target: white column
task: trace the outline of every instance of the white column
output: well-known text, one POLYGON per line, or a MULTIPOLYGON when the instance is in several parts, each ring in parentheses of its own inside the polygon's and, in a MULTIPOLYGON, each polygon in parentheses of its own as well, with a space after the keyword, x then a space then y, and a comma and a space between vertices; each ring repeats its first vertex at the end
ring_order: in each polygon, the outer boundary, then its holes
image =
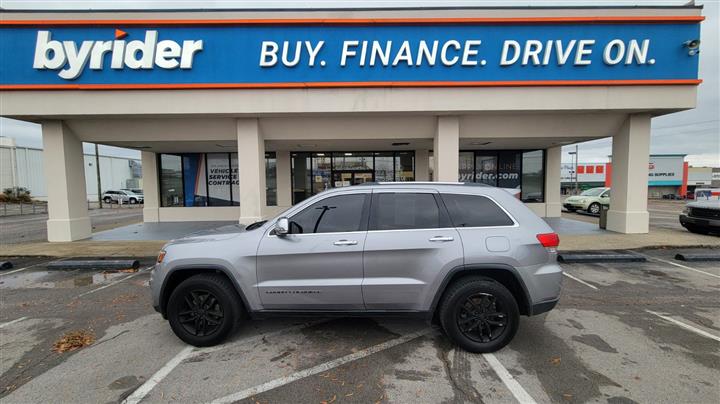
POLYGON ((292 192, 291 169, 291 157, 289 151, 276 151, 276 165, 277 187, 277 203, 279 207, 288 207, 292 205, 292 192))
POLYGON ((434 142, 434 180, 445 182, 457 182, 459 173, 459 117, 449 116, 438 117, 437 126, 434 142))
POLYGON ((617 134, 613 136, 612 149, 612 188, 606 229, 622 233, 647 233, 649 229, 649 214, 647 210, 648 172, 650 140, 650 126, 651 118, 649 114, 630 114, 617 134))
POLYGON ((92 232, 90 219, 88 213, 82 142, 76 137, 62 121, 43 121, 42 126, 44 170, 47 186, 49 218, 47 225, 48 240, 52 242, 74 241, 90 237, 92 232))
POLYGON ((141 151, 142 170, 144 202, 143 213, 143 222, 159 222, 159 201, 160 194, 157 156, 155 152, 141 151))
POLYGON ((260 132, 257 118, 236 120, 238 148, 238 170, 240 205, 240 222, 247 224, 262 219, 262 210, 266 205, 265 170, 265 152, 264 141, 260 132))
POLYGON ((415 181, 429 181, 429 151, 425 149, 419 149, 415 151, 415 181))
POLYGON ((562 147, 557 147, 549 148, 545 150, 545 187, 544 191, 545 197, 545 217, 561 217, 561 161, 562 147))

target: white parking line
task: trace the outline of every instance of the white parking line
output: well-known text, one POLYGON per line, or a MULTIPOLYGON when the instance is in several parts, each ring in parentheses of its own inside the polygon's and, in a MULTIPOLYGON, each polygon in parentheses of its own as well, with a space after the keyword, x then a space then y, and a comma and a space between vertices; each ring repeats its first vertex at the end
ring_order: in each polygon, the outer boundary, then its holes
POLYGON ((578 282, 595 290, 599 290, 598 289, 597 287, 582 280, 578 278, 563 271, 563 275, 578 282))
POLYGON ((524 404, 535 404, 536 402, 518 382, 513 377, 508 371, 492 353, 487 353, 482 355, 494 371, 510 391, 519 403, 524 404))
POLYGON ((212 401, 213 404, 228 403, 232 403, 288 384, 301 379, 324 372, 343 365, 408 342, 421 337, 433 331, 429 328, 413 333, 407 334, 401 337, 384 342, 356 352, 316 366, 293 373, 287 376, 275 379, 270 381, 220 398, 212 401))
POLYGON ((697 328, 690 325, 674 319, 670 317, 662 315, 656 312, 648 310, 644 310, 647 312, 665 320, 674 324, 697 334, 714 340, 720 342, 720 337, 717 336, 697 328))
POLYGON ((0 324, 0 329, 1 329, 5 327, 22 321, 28 318, 26 317, 22 317, 5 323, 0 324))
POLYGON ((6 272, 4 272, 0 273, 0 276, 7 275, 19 272, 36 267, 37 266, 51 262, 49 261, 44 261, 39 263, 38 263, 21 268, 6 272))
MULTIPOLYGON (((231 345, 220 345, 220 346, 205 348, 196 348, 189 346, 182 350, 128 397, 121 404, 135 404, 141 401, 166 377, 179 365, 185 360, 196 355, 213 352, 226 348, 231 345)), ((289 332, 297 329, 301 329, 329 321, 328 319, 314 321, 308 322, 267 333, 261 334, 246 338, 231 344, 232 345, 249 343, 259 339, 271 337, 289 332)))
POLYGON ((114 281, 108 284, 89 291, 83 293, 77 296, 77 298, 79 298, 99 291, 115 285, 119 283, 134 277, 142 274, 145 271, 139 271, 135 273, 120 279, 114 281))
POLYGON ((149 379, 121 403, 125 404, 137 404, 161 381, 177 366, 188 357, 190 356, 195 348, 192 346, 187 346, 181 350, 178 354, 169 361, 154 374, 149 379))
POLYGON ((671 265, 685 269, 693 271, 716 278, 720 279, 720 276, 684 265, 667 260, 651 256, 645 254, 639 253, 641 255, 645 257, 649 260, 665 263, 671 265))

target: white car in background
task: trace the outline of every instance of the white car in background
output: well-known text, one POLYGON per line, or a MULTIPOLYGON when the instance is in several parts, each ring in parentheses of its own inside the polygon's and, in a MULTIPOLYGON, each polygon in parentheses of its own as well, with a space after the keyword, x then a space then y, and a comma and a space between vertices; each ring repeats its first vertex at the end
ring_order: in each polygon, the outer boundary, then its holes
POLYGON ((610 201, 610 188, 598 187, 600 188, 592 188, 584 191, 579 195, 566 198, 562 205, 569 211, 574 212, 580 210, 586 211, 591 214, 598 215, 603 205, 609 205, 610 201))
POLYGON ((139 194, 128 190, 107 190, 103 195, 103 201, 108 204, 112 203, 133 204, 140 204, 144 203, 144 198, 143 194, 139 194))

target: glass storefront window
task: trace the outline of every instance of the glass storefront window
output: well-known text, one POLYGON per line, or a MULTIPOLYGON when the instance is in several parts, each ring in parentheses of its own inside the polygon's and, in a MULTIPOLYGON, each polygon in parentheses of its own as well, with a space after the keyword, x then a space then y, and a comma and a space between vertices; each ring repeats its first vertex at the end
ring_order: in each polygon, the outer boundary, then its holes
MULTIPOLYGON (((239 169, 237 153, 185 153, 183 154, 160 154, 159 159, 160 205, 164 207, 233 206, 239 206, 239 169)), ((274 153, 267 153, 266 158, 266 183, 269 187, 267 196, 268 204, 276 204, 276 162, 274 153)))
POLYGON ((459 157, 459 175, 458 182, 475 182, 474 164, 475 154, 474 152, 460 152, 459 157))
POLYGON ((482 183, 493 186, 497 186, 497 156, 493 155, 483 155, 477 154, 475 161, 475 174, 476 182, 482 183))
POLYGON ((312 188, 313 194, 321 192, 331 187, 331 181, 332 165, 330 154, 320 153, 314 153, 312 157, 312 188))
POLYGON ((394 156, 392 152, 376 152, 375 155, 374 167, 375 181, 382 182, 390 182, 395 181, 394 174, 395 167, 394 166, 394 156))
POLYGON ((522 155, 522 189, 521 200, 528 202, 541 202, 544 200, 543 195, 544 173, 543 150, 537 150, 536 151, 526 152, 522 155))
POLYGON ((231 193, 231 178, 230 157, 228 153, 207 153, 208 189, 208 198, 209 206, 232 206, 231 193))
POLYGON ((207 206, 207 178, 205 164, 205 155, 201 153, 194 153, 192 154, 186 154, 182 156, 183 166, 184 188, 184 206, 188 207, 199 206, 207 206))
POLYGON ((231 193, 231 197, 232 205, 236 206, 240 206, 239 185, 239 178, 238 173, 239 169, 238 164, 238 153, 230 153, 230 177, 231 193))
POLYGON ((525 151, 502 151, 492 152, 484 150, 482 151, 460 151, 459 156, 459 169, 458 178, 460 182, 475 182, 505 188, 519 189, 521 193, 521 199, 525 202, 544 202, 544 150, 525 151), (472 168, 474 163, 474 173, 472 168))
POLYGON ((397 152, 395 158, 395 181, 403 182, 410 181, 415 181, 415 157, 414 152, 397 152))
POLYGON ((509 151, 502 151, 498 153, 498 175, 497 186, 503 188, 520 189, 521 156, 521 152, 509 151))
POLYGON ((266 202, 267 206, 277 206, 277 180, 276 155, 273 151, 272 153, 266 153, 265 158, 266 191, 266 202))
POLYGON ((312 183, 311 154, 309 153, 292 153, 291 157, 292 175, 292 195, 293 203, 296 203, 305 199, 312 195, 312 183))
POLYGON ((178 155, 162 154, 160 162, 160 181, 161 207, 184 206, 183 193, 183 181, 182 158, 178 155))
POLYGON ((415 181, 415 168, 414 151, 392 151, 390 152, 327 152, 305 153, 300 152, 292 153, 292 169, 293 203, 297 203, 317 193, 329 188, 357 185, 373 181, 415 181))

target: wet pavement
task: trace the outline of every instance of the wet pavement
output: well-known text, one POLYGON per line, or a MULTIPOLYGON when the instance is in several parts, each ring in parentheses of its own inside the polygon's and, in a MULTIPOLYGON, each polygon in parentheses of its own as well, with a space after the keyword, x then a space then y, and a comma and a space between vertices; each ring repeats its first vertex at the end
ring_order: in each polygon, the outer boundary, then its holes
MULTIPOLYGON (((173 335, 167 323, 149 307, 148 271, 134 273, 79 270, 49 271, 42 265, 51 259, 46 257, 17 260, 14 270, 0 272, 0 350, 0 401, 9 403, 22 402, 175 402, 391 402, 408 403, 467 402, 500 403, 510 402, 713 403, 720 399, 720 266, 715 263, 683 263, 672 258, 679 250, 642 250, 650 259, 645 263, 594 264, 567 264, 561 303, 549 314, 521 319, 520 330, 509 346, 491 355, 470 354, 455 348, 439 330, 421 321, 397 318, 281 319, 244 322, 230 341, 218 347, 198 349, 186 346, 173 335), (52 351, 53 343, 68 331, 91 331, 97 340, 89 346, 61 354, 52 351)), ((144 260, 140 268, 147 268, 153 260, 144 260)))

